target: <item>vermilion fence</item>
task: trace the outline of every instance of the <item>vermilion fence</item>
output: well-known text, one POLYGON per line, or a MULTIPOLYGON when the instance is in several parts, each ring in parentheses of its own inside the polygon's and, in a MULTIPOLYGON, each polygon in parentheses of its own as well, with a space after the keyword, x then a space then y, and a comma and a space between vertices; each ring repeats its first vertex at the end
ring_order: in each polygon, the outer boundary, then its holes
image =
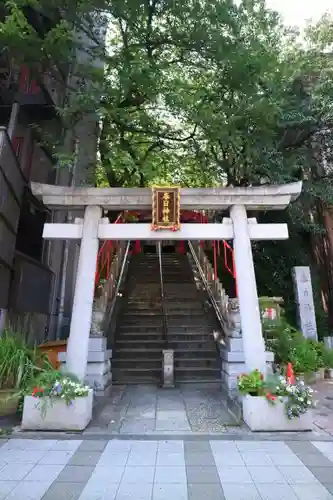
MULTIPOLYGON (((95 277, 95 285, 97 285, 101 278, 105 277, 106 281, 109 277, 112 259, 117 247, 117 241, 105 241, 100 248, 97 259, 97 269, 95 277)), ((237 298, 237 285, 234 258, 234 251, 227 241, 223 240, 223 250, 224 266, 234 279, 235 289, 237 298)), ((212 241, 213 253, 213 262, 214 276, 217 276, 217 258, 221 255, 220 241, 212 241)), ((126 222, 123 212, 121 213, 113 224, 126 222)), ((136 241, 134 248, 134 252, 139 253, 141 249, 140 241, 136 241)), ((208 217, 201 213, 200 218, 200 223, 208 223, 208 217)), ((204 241, 200 241, 200 246, 204 247, 204 241)))
MULTIPOLYGON (((105 277, 106 280, 108 280, 110 274, 110 270, 112 259, 117 247, 117 242, 112 240, 106 240, 101 246, 98 253, 97 260, 97 264, 95 278, 95 286, 97 286, 101 278, 105 277)), ((114 223, 115 224, 119 223, 124 222, 122 212, 118 217, 114 223)))

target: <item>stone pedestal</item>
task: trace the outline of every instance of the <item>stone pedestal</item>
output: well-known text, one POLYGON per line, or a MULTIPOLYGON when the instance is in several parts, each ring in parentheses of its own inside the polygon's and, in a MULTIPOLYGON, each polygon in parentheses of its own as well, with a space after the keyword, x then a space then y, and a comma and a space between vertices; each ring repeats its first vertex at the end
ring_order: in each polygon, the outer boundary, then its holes
POLYGON ((171 349, 164 349, 162 355, 163 353, 163 387, 166 388, 173 388, 174 386, 174 351, 171 349))
MULTIPOLYGON (((91 387, 96 395, 103 395, 105 391, 110 385, 112 381, 111 365, 112 351, 107 349, 106 344, 107 340, 103 337, 89 337, 88 354, 88 358, 86 372, 84 379, 85 383, 91 387)), ((59 357, 63 370, 66 366, 66 353, 60 353, 59 357)))

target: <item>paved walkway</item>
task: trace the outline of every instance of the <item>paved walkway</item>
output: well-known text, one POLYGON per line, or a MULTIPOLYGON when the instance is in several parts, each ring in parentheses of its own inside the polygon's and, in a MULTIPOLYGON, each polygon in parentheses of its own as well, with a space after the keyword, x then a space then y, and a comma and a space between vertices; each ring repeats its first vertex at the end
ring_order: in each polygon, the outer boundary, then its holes
POLYGON ((140 386, 113 386, 110 395, 103 400, 95 410, 92 422, 85 432, 89 434, 131 435, 157 433, 169 433, 178 432, 184 434, 196 432, 203 433, 223 433, 231 426, 237 425, 237 421, 227 408, 223 401, 224 397, 218 388, 190 388, 192 387, 169 389, 163 389, 153 386, 138 385, 140 386))
POLYGON ((313 386, 315 393, 315 398, 317 401, 317 406, 314 412, 314 427, 326 434, 333 436, 333 380, 326 380, 319 382, 313 386))
POLYGON ((214 500, 333 500, 333 442, 268 441, 186 440, 145 440, 141 441, 125 440, 49 440, 12 439, 0 443, 0 500, 201 500, 205 499, 214 500))

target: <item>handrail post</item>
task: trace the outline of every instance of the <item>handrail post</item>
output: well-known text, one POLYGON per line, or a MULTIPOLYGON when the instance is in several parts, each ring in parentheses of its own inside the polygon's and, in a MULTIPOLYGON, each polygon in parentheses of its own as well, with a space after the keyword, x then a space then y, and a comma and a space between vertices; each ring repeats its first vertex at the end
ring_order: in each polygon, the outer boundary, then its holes
POLYGON ((132 241, 128 241, 126 247, 123 258, 121 266, 116 285, 113 298, 112 299, 111 306, 107 316, 108 320, 107 318, 108 323, 110 322, 115 306, 120 287, 122 283, 125 269, 128 260, 129 250, 131 242, 132 241))
POLYGON ((161 241, 157 241, 157 251, 158 255, 160 276, 161 294, 161 300, 163 319, 163 324, 164 346, 162 353, 163 357, 162 364, 162 387, 166 388, 170 388, 174 387, 174 353, 173 349, 169 349, 168 344, 168 329, 167 316, 165 307, 165 303, 164 286, 163 279, 162 256, 161 241))
POLYGON ((167 317, 166 316, 165 303, 164 288, 163 277, 162 258, 161 241, 157 241, 157 251, 159 264, 160 282, 161 305, 161 306, 163 318, 163 328, 164 344, 164 348, 168 347, 167 317))
MULTIPOLYGON (((227 320, 223 316, 221 312, 220 307, 215 298, 211 286, 215 284, 212 280, 212 285, 205 276, 205 271, 199 259, 197 255, 191 242, 189 241, 188 243, 191 254, 196 267, 199 273, 201 281, 208 295, 209 300, 215 311, 215 314, 220 324, 223 333, 226 338, 227 336, 227 327, 228 329, 227 320)), ((203 253, 200 253, 203 259, 203 253)))

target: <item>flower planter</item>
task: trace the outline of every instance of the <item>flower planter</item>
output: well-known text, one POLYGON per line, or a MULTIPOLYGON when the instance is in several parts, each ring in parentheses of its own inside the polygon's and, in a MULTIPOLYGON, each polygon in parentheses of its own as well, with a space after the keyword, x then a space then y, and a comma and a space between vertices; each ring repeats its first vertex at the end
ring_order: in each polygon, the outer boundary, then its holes
POLYGON ((59 398, 53 398, 51 402, 47 400, 46 415, 42 415, 41 408, 41 398, 36 398, 32 396, 25 396, 22 421, 21 426, 22 430, 47 430, 70 431, 79 431, 85 429, 91 420, 92 416, 93 398, 93 390, 90 389, 88 395, 74 399, 71 405, 67 405, 65 401, 59 398))
POLYGON ((269 403, 265 397, 261 396, 247 396, 249 395, 243 397, 242 403, 243 411, 243 419, 252 431, 308 431, 312 430, 312 413, 310 409, 305 414, 291 420, 285 415, 285 406, 283 402, 277 400, 274 404, 269 403))
POLYGON ((17 410, 20 398, 20 395, 17 390, 13 389, 0 389, 0 417, 14 415, 17 410))

